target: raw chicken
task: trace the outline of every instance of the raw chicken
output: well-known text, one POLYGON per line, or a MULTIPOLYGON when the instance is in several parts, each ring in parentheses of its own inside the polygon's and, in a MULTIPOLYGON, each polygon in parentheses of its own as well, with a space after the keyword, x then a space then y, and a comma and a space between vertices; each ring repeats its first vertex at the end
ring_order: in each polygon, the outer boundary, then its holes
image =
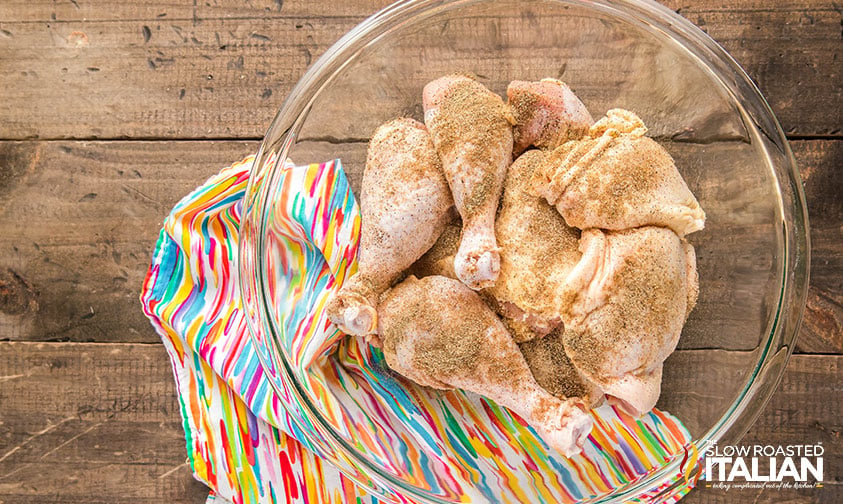
POLYGON ((555 79, 547 78, 537 82, 512 81, 507 89, 508 104, 516 121, 513 131, 514 139, 514 154, 517 156, 531 146, 551 150, 569 140, 577 139, 585 135, 594 121, 585 106, 565 83, 555 79))
POLYGON ((583 231, 580 246, 583 256, 567 279, 562 298, 561 313, 565 326, 564 341, 566 352, 574 366, 586 377, 603 390, 610 399, 636 417, 652 409, 659 396, 662 363, 675 348, 688 311, 688 305, 697 292, 695 264, 692 247, 667 228, 645 227, 618 232, 606 232, 596 229, 583 231))
POLYGON ((583 376, 573 365, 565 353, 563 337, 563 332, 560 328, 541 338, 537 338, 517 344, 530 368, 532 374, 541 387, 553 395, 561 399, 570 398, 581 398, 589 409, 598 405, 605 398, 602 392, 594 383, 583 376))
POLYGON ((360 198, 361 214, 361 225, 357 272, 346 281, 327 306, 329 317, 341 330, 349 334, 366 336, 375 333, 377 326, 377 297, 396 280, 400 274, 432 246, 446 225, 453 217, 453 201, 436 152, 424 125, 412 119, 401 118, 386 123, 377 129, 369 144, 360 198))
POLYGON ((645 136, 647 130, 640 118, 631 112, 613 108, 606 116, 591 127, 587 136, 582 139, 568 142, 556 148, 536 172, 533 184, 534 191, 556 207, 570 226, 582 229, 595 228, 618 230, 650 225, 669 227, 681 237, 704 228, 705 214, 682 178, 668 152, 655 141, 645 136))
POLYGON ((494 220, 506 171, 512 159, 512 116, 501 98, 471 78, 460 76, 445 76, 429 83, 424 88, 423 99, 425 121, 441 159, 446 178, 451 189, 456 207, 462 218, 463 230, 460 246, 454 262, 455 273, 464 284, 475 290, 492 285, 498 277, 500 265, 499 250, 494 235, 494 220))
POLYGON ((443 276, 454 279, 458 279, 454 270, 454 260, 459 246, 461 230, 462 226, 460 220, 457 219, 447 225, 434 245, 417 261, 409 268, 408 273, 420 278, 436 275, 443 276))
POLYGON ((683 238, 681 241, 686 257, 688 289, 687 292, 687 302, 684 322, 686 322, 690 313, 696 305, 699 293, 699 280, 698 271, 696 265, 696 259, 695 250, 693 246, 683 238))
POLYGON ((496 315, 485 305, 477 294, 458 281, 440 276, 432 276, 421 279, 411 276, 386 293, 379 307, 379 331, 387 364, 394 370, 419 384, 442 389, 458 388, 478 393, 515 412, 536 428, 551 446, 570 456, 580 452, 582 444, 591 429, 592 421, 584 411, 583 400, 570 398, 560 399, 543 390, 533 377, 528 366, 514 341, 496 315))
POLYGON ((558 212, 541 198, 528 192, 529 184, 534 171, 546 157, 542 151, 532 150, 520 156, 508 169, 501 205, 495 225, 496 237, 501 250, 501 263, 500 274, 495 285, 483 291, 493 299, 496 311, 501 315, 516 341, 520 342, 546 335, 561 324, 558 309, 559 297, 565 278, 577 263, 581 255, 578 249, 579 231, 568 226, 558 212))

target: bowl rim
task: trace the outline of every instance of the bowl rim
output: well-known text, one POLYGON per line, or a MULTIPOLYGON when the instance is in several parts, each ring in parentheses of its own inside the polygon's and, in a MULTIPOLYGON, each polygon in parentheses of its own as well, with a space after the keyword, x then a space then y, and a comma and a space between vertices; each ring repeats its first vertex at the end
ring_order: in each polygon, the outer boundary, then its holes
MULTIPOLYGON (((781 284, 778 301, 758 358, 737 398, 716 423, 694 443, 700 453, 719 441, 737 442, 753 424, 778 386, 794 346, 806 302, 809 277, 810 247, 807 208, 798 169, 784 133, 769 105, 745 71, 719 44, 685 18, 652 0, 543 0, 549 3, 576 4, 614 16, 622 16, 654 34, 673 39, 717 81, 742 108, 742 115, 751 119, 756 132, 762 132, 785 161, 783 169, 772 171, 779 198, 778 232, 782 235, 779 277, 781 284), (746 102, 737 99, 738 91, 746 102)), ((294 87, 280 108, 265 136, 251 169, 246 191, 241 233, 254 233, 257 238, 256 248, 247 240, 241 240, 238 254, 239 270, 244 273, 244 261, 249 261, 256 270, 260 286, 250 285, 246 274, 240 274, 241 293, 256 289, 249 298, 259 306, 246 311, 253 314, 247 318, 250 335, 256 346, 266 343, 282 365, 277 367, 258 351, 262 367, 280 368, 283 379, 290 383, 293 395, 315 422, 300 429, 304 436, 349 478, 370 491, 389 498, 388 491, 401 493, 421 502, 447 503, 383 471, 348 444, 321 415, 299 383, 276 341, 271 322, 260 317, 269 307, 263 282, 263 239, 267 217, 261 196, 278 162, 285 160, 312 105, 325 86, 363 50, 410 19, 423 19, 448 10, 495 0, 399 0, 364 20, 333 44, 307 71, 294 87), (255 338, 261 327, 274 335, 267 338, 255 338), (369 481, 360 477, 361 469, 369 481), (275 152, 277 157, 268 163, 275 152)), ((589 502, 620 502, 652 489, 668 485, 663 491, 682 491, 675 480, 682 463, 679 453, 660 468, 589 502)), ((703 471, 698 460, 690 474, 697 478, 703 471)), ((274 392, 281 393, 278 384, 270 378, 274 392)))

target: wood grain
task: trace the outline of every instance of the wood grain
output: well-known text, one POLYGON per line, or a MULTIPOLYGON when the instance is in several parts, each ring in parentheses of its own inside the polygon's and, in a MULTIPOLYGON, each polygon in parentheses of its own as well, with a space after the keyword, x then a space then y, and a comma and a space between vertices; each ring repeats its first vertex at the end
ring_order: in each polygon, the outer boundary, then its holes
MULTIPOLYGON (((358 0, 314 8, 303 2, 284 2, 279 12, 275 1, 235 2, 231 0, 200 6, 151 2, 141 5, 111 1, 64 3, 40 1, 25 9, 15 0, 1 7, 0 82, 5 98, 0 104, 0 138, 258 138, 263 135, 280 103, 310 63, 367 14, 385 2, 358 0)), ((843 62, 840 26, 841 14, 832 1, 804 1, 763 7, 757 2, 728 2, 728 9, 708 1, 686 6, 677 1, 670 5, 702 27, 729 50, 759 84, 789 134, 839 136, 843 122, 843 91, 832 83, 840 81, 843 62)), ((576 60, 568 67, 594 96, 600 109, 617 84, 610 60, 586 62, 593 67, 577 69, 576 60)), ((527 47, 510 55, 528 67, 540 64, 527 47)), ((474 53, 475 61, 493 61, 489 54, 474 53)), ((630 53, 614 48, 622 62, 630 53)), ((495 43, 497 30, 491 30, 488 43, 495 43)), ((466 26, 473 33, 484 28, 466 26)), ((539 18, 540 24, 556 22, 539 18)))
POLYGON ((797 158, 806 195, 811 229, 812 260, 811 269, 811 283, 803 325, 799 338, 797 349, 802 352, 829 353, 843 353, 843 273, 843 192, 843 142, 821 142, 793 141, 791 145, 797 158))
MULTIPOLYGON (((192 481, 185 465, 185 451, 170 365, 161 345, 57 343, 0 343, 0 488, 0 502, 78 502, 82 503, 135 502, 202 502, 203 486, 192 481)), ((836 397, 841 393, 843 356, 798 356, 793 357, 782 385, 745 442, 784 443, 822 442, 826 448, 826 488, 813 491, 826 503, 842 497, 843 445, 840 439, 842 406, 838 400, 818 401, 815 396, 836 397)), ((676 354, 688 379, 703 373, 713 357, 712 352, 690 351, 676 354)), ((741 366, 742 359, 718 356, 726 374, 729 366, 741 366)), ((745 502, 741 500, 718 500, 717 496, 693 502, 745 502)), ((693 493, 714 496, 718 491, 702 489, 693 493)), ((729 493, 729 499, 743 494, 729 493)))
POLYGON ((0 281, 8 292, 0 301, 0 339, 107 341, 116 336, 119 340, 157 341, 140 309, 139 290, 163 219, 178 200, 227 163, 241 158, 256 148, 254 143, 233 142, 211 143, 52 143, 21 142, 0 144, 0 163, 3 172, 15 175, 2 178, 0 206, 0 281), (106 328, 119 329, 113 333, 106 328))
MULTIPOLYGON (((156 336, 141 313, 137 297, 161 221, 177 201, 222 166, 253 152, 281 102, 309 64, 351 27, 392 0, 307 1, 303 0, 2 0, 0 14, 0 140, 41 139, 37 141, 0 141, 0 503, 203 503, 208 490, 190 477, 170 366, 156 336)), ((836 355, 794 355, 781 386, 744 442, 770 444, 822 442, 827 449, 824 489, 756 492, 697 488, 682 503, 843 503, 843 447, 840 440, 843 343, 843 183, 843 7, 835 0, 664 0, 665 4, 704 30, 727 49, 757 83, 787 132, 802 174, 810 214, 812 246, 811 288, 796 351, 836 355)), ((671 356, 665 375, 694 393, 665 392, 661 403, 668 408, 694 406, 707 421, 722 414, 717 399, 734 393, 747 375, 742 369, 751 354, 685 349, 671 356), (726 364, 713 370, 708 363, 715 357, 726 364)), ((299 162, 341 156, 357 188, 365 144, 339 144, 328 141, 298 145, 299 162)), ((586 82, 585 93, 602 107, 611 86, 611 61, 581 69, 575 59, 561 72, 586 82)), ((715 317, 730 325, 731 299, 711 299, 695 312, 690 326, 715 317)), ((749 270, 769 268, 774 258, 746 256, 736 241, 724 235, 722 247, 735 249, 734 261, 749 270)), ((764 194, 754 194, 757 203, 734 208, 733 236, 753 231, 738 220, 764 211, 764 194)), ((468 31, 492 44, 498 35, 490 24, 454 24, 450 29, 468 31)), ((524 48, 511 54, 529 68, 539 61, 524 48)), ((348 137, 349 124, 331 124, 326 136, 348 137)), ((725 291, 731 280, 714 276, 708 292, 725 291)), ((695 333, 716 342, 725 325, 695 333)), ((712 191, 701 178, 690 178, 695 191, 712 191)), ((734 154, 723 149, 719 159, 734 164, 734 154)), ((691 349, 701 345, 686 336, 681 343, 691 349)), ((703 420, 688 420, 692 430, 702 429, 703 420)), ((724 181, 724 187, 741 188, 737 181, 724 181)))
POLYGON ((682 504, 816 504, 839 504, 843 491, 843 487, 838 483, 826 483, 822 488, 810 489, 754 490, 725 490, 705 487, 693 490, 689 495, 682 499, 682 504))
POLYGON ((51 0, 7 0, 0 5, 0 18, 6 22, 27 22, 112 21, 132 19, 164 19, 193 20, 194 16, 199 20, 234 18, 260 19, 296 16, 314 18, 346 16, 363 18, 392 3, 388 0, 355 0, 332 3, 301 0, 207 0, 196 2, 189 0, 152 0, 130 3, 113 0, 96 0, 72 2, 55 2, 51 0))
MULTIPOLYGON (((136 300, 162 220, 177 201, 224 165, 257 149, 257 142, 225 141, 189 141, 161 142, 113 141, 79 142, 0 142, 0 339, 32 341, 104 341, 153 342, 157 341, 136 300)), ((841 351, 841 286, 843 282, 840 248, 843 232, 839 226, 841 206, 836 196, 840 184, 839 167, 843 165, 843 141, 794 141, 793 146, 805 177, 814 235, 814 281, 799 349, 803 351, 841 351)), ((735 343, 724 340, 740 323, 731 298, 717 294, 728 291, 729 279, 719 279, 712 271, 699 309, 694 311, 682 348, 718 347, 735 348, 735 343)), ((341 157, 357 190, 366 144, 335 144, 308 141, 296 147, 297 154, 309 160, 341 157)), ((769 268, 769 260, 741 255, 742 242, 736 241, 732 261, 749 272, 757 266, 769 268)), ((718 265, 707 259, 704 246, 699 251, 701 264, 718 265)), ((719 237, 718 248, 729 247, 728 237, 719 237)), ((752 232, 735 224, 733 235, 752 232)), ((750 205, 736 208, 736 215, 752 211, 750 205)), ((727 145, 722 159, 735 161, 727 145)), ((705 192, 713 205, 718 194, 705 192)), ((682 143, 674 153, 681 162, 682 143)), ((694 190, 710 191, 701 185, 694 190)))
POLYGON ((843 78, 843 42, 843 7, 836 1, 792 0, 769 2, 761 0, 707 0, 700 2, 688 0, 673 0, 664 3, 698 26, 726 49, 756 83, 776 114, 786 133, 793 135, 830 135, 839 136, 843 134, 843 87, 833 84, 843 78))
POLYGON ((280 103, 311 60, 355 24, 353 20, 277 20, 211 20, 195 24, 190 20, 169 20, 165 18, 130 21, 2 24, 11 35, 1 40, 3 74, 0 78, 5 98, 0 106, 1 138, 127 138, 261 137, 280 103), (144 26, 150 27, 151 38, 145 42, 144 26), (25 101, 31 105, 25 108, 14 105, 25 101))
MULTIPOLYGON (((222 167, 257 150, 257 142, 0 142, 0 339, 51 341, 113 341, 158 342, 141 310, 138 295, 163 220, 175 203, 222 167)), ((302 147, 318 159, 328 159, 333 155, 345 156, 343 147, 310 143, 302 147)))
POLYGON ((169 361, 161 345, 4 344, 0 348, 0 500, 8 503, 39 502, 119 503, 202 502, 208 490, 194 479, 185 463, 185 444, 169 361))
MULTIPOLYGON (((319 18, 330 17, 365 17, 392 3, 388 0, 351 0, 333 3, 298 0, 208 0, 197 2, 190 0, 150 0, 140 3, 133 4, 116 0, 89 0, 76 2, 47 0, 6 0, 0 7, 0 18, 5 22, 42 22, 97 21, 156 18, 193 20, 194 15, 199 19, 246 18, 259 18, 264 19, 295 16, 319 18)), ((821 0, 780 0, 773 5, 767 0, 662 0, 661 4, 692 20, 694 15, 712 13, 747 15, 759 12, 797 12, 810 14, 830 10, 837 10, 834 3, 821 0)))
MULTIPOLYGON (((843 463, 843 448, 840 437, 843 424, 840 419, 841 402, 834 397, 839 397, 843 388, 843 356, 795 355, 791 359, 779 388, 757 421, 740 443, 744 445, 765 445, 812 444, 821 443, 826 450, 824 457, 824 480, 822 488, 781 490, 725 490, 705 487, 704 482, 681 503, 703 504, 714 503, 799 503, 839 503, 843 497, 843 472, 840 468, 843 463), (808 401, 812 406, 806 407, 808 401)), ((679 359, 687 360, 689 356, 679 355, 679 359)), ((718 387, 712 386, 712 390, 715 394, 718 387)))

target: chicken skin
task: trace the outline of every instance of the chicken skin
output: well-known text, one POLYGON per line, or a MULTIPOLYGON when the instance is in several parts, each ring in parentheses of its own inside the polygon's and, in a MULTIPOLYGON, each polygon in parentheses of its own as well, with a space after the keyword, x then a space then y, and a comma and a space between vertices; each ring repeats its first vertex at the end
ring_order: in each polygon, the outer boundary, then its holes
POLYGON ((454 268, 454 261, 459 245, 462 225, 458 218, 447 225, 434 245, 417 261, 409 268, 408 273, 419 278, 436 275, 443 276, 458 280, 454 268))
POLYGON ((651 225, 668 227, 681 237, 704 228, 705 214, 679 173, 672 158, 665 149, 652 139, 645 136, 647 130, 640 118, 631 112, 613 108, 607 115, 592 126, 585 138, 567 142, 554 149, 544 164, 537 170, 533 183, 533 190, 556 208, 570 226, 582 229, 595 228, 619 230, 651 225))
POLYGON ((644 227, 614 233, 595 229, 583 231, 580 243, 582 258, 567 279, 563 290, 561 312, 565 327, 564 340, 565 350, 575 368, 605 392, 609 399, 636 417, 652 409, 659 396, 662 363, 675 348, 688 312, 688 305, 694 303, 697 281, 693 248, 668 229, 657 227, 644 227))
POLYGON ((509 168, 495 228, 498 243, 501 248, 501 263, 500 274, 495 285, 484 290, 494 301, 496 308, 518 343, 546 335, 561 324, 558 308, 560 294, 564 280, 582 256, 578 249, 579 231, 568 226, 556 210, 542 199, 528 191, 533 172, 541 165, 546 156, 541 150, 531 150, 521 155, 509 168))
POLYGON ((412 119, 401 118, 386 123, 377 129, 369 144, 360 198, 361 214, 361 225, 357 272, 347 280, 329 302, 327 307, 329 318, 343 331, 349 334, 365 336, 375 334, 377 326, 377 303, 379 295, 398 279, 400 274, 432 246, 446 225, 453 217, 453 200, 431 139, 424 125, 412 119))
POLYGON ((542 338, 536 338, 529 341, 518 343, 519 348, 527 363, 533 376, 542 388, 560 399, 571 398, 581 398, 589 409, 595 407, 604 399, 603 391, 575 368, 565 353, 563 331, 560 327, 542 338))
POLYGON ((511 109, 516 122, 513 131, 515 156, 519 155, 531 146, 547 150, 551 150, 569 140, 577 139, 585 135, 594 121, 585 106, 566 84, 556 79, 547 78, 536 82, 512 81, 507 88, 507 102, 511 109))
POLYGON ((419 384, 440 389, 458 388, 482 395, 520 415, 540 432, 549 445, 570 456, 580 452, 585 438, 591 430, 592 421, 585 412, 583 400, 570 398, 560 399, 548 393, 537 383, 516 344, 501 322, 476 293, 458 281, 440 276, 432 276, 421 279, 410 276, 386 293, 379 307, 379 331, 387 364, 395 371, 419 384))
POLYGON ((452 75, 440 78, 427 84, 423 92, 425 122, 441 159, 444 172, 463 223, 461 242, 454 263, 455 273, 464 284, 475 290, 493 285, 499 275, 500 263, 499 251, 494 232, 494 221, 506 171, 512 160, 512 126, 514 119, 501 98, 470 77, 452 75))

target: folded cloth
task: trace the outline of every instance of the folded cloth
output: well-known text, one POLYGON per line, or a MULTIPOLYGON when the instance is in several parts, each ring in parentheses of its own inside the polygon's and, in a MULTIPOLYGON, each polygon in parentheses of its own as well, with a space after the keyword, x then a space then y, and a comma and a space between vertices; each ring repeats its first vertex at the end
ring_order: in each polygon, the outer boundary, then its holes
MULTIPOLYGON (((268 235, 277 255, 268 296, 278 312, 279 342, 302 378, 300 386, 323 406, 325 416, 347 441, 394 473, 453 500, 573 501, 612 490, 654 470, 689 442, 690 436, 676 419, 657 410, 636 421, 606 406, 594 413, 595 427, 581 457, 566 459, 547 449, 527 424, 495 404, 461 391, 436 396, 407 382, 401 383, 387 370, 381 353, 356 339, 346 339, 326 320, 324 301, 354 269, 360 214, 339 161, 327 163, 284 167, 268 235), (334 358, 323 358, 342 340, 334 358)), ((318 455, 322 448, 300 429, 310 423, 274 369, 263 370, 258 355, 267 359, 265 344, 255 345, 249 335, 240 294, 236 256, 243 195, 253 157, 248 157, 215 175, 176 205, 163 227, 140 295, 144 310, 162 339, 173 366, 187 442, 188 459, 196 478, 211 487, 211 502, 377 502, 379 498, 354 483, 318 455)), ((413 502, 404 495, 398 501, 413 502)))
POLYGON ((141 294, 144 311, 160 335, 173 365, 187 444, 188 459, 196 478, 212 488, 212 502, 318 502, 333 503, 378 501, 308 449, 295 438, 304 439, 279 403, 263 373, 243 316, 236 273, 237 240, 242 198, 253 156, 249 157, 224 169, 176 205, 161 231, 141 294))

